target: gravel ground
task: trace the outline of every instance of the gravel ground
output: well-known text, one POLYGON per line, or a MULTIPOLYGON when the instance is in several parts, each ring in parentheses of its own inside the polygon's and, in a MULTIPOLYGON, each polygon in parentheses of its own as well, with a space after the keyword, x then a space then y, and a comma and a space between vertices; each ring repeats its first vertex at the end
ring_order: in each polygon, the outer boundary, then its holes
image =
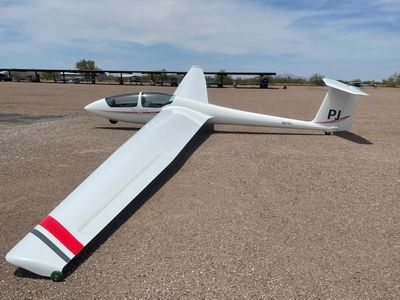
MULTIPOLYGON (((290 130, 236 126, 215 126, 215 133, 199 133, 173 164, 114 222, 70 265, 64 282, 56 283, 16 268, 0 259, 0 298, 112 298, 119 297, 158 298, 259 298, 264 297, 291 298, 400 298, 400 129, 400 89, 372 89, 365 89, 370 96, 359 99, 351 132, 330 136, 316 131, 290 130)), ((0 83, 0 254, 3 258, 8 251, 107 157, 141 127, 133 124, 110 125, 108 121, 86 113, 82 108, 91 101, 120 92, 139 91, 140 87, 118 86, 12 83, 0 83)), ((287 89, 209 89, 210 102, 246 110, 301 119, 312 119, 326 91, 325 87, 291 87, 287 89)), ((169 92, 174 90, 166 87, 144 87, 145 90, 169 92)))

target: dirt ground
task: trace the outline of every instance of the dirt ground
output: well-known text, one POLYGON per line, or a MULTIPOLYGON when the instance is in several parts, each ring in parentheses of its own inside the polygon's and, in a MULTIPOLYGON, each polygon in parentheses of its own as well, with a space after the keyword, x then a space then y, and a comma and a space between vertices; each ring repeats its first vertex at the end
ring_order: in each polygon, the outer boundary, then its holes
MULTIPOLYGON (((371 96, 359 98, 351 131, 339 135, 325 136, 322 132, 218 125, 213 133, 199 133, 174 163, 100 236, 83 251, 67 270, 67 278, 58 284, 7 264, 4 258, 8 251, 118 147, 141 127, 134 124, 111 124, 106 120, 86 113, 82 108, 90 102, 108 95, 141 90, 141 87, 67 84, 5 83, 0 83, 0 257, 0 298, 81 298, 86 297, 105 298, 124 297, 157 298, 259 298, 264 297, 299 298, 400 298, 400 89, 364 89, 371 96)), ((308 120, 313 118, 327 89, 323 87, 291 87, 287 89, 209 89, 209 102, 251 111, 308 120)), ((173 92, 169 87, 143 87, 148 91, 173 92)))

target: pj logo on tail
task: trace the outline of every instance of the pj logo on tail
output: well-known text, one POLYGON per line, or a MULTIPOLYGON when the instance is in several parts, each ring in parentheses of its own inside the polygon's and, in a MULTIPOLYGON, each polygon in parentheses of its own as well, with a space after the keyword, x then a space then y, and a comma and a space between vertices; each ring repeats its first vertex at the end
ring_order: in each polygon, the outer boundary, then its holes
POLYGON ((340 119, 341 111, 342 110, 338 110, 338 111, 333 109, 329 109, 329 110, 328 114, 327 119, 330 120, 332 116, 335 119, 333 120, 338 120, 340 119))

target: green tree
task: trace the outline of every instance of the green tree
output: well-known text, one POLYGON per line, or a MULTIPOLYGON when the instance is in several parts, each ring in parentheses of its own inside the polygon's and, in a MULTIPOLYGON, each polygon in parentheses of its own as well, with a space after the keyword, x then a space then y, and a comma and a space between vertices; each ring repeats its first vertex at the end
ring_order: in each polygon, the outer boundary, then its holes
POLYGON ((96 66, 95 61, 91 60, 82 59, 82 60, 77 61, 75 65, 76 69, 83 71, 97 71, 102 70, 96 66))
MULTIPOLYGON (((81 60, 76 62, 75 66, 76 68, 77 69, 81 71, 98 71, 102 70, 98 67, 96 65, 94 60, 89 60, 83 59, 81 60)), ((95 75, 96 74, 85 73, 84 76, 86 80, 90 80, 94 81, 95 75)))
POLYGON ((308 83, 307 79, 300 77, 292 77, 288 75, 289 76, 276 75, 278 76, 270 77, 270 83, 283 84, 303 85, 308 84, 308 83))
POLYGON ((220 70, 218 74, 215 75, 214 80, 214 84, 221 85, 221 84, 226 85, 231 85, 233 84, 233 80, 231 76, 227 74, 226 73, 224 69, 222 70, 220 70))
POLYGON ((390 78, 385 79, 382 81, 383 85, 387 86, 388 87, 396 87, 400 85, 400 73, 395 73, 392 75, 388 77, 390 78))
POLYGON ((324 84, 323 80, 324 76, 320 74, 314 74, 310 77, 309 82, 312 84, 316 85, 323 86, 324 84))
POLYGON ((43 72, 41 75, 44 80, 55 80, 57 76, 57 73, 53 72, 43 72))
POLYGON ((161 72, 159 73, 148 74, 142 75, 142 77, 141 78, 143 82, 151 82, 154 84, 162 84, 170 82, 175 80, 176 81, 177 81, 179 76, 172 75, 168 75, 164 72, 166 72, 166 69, 161 69, 154 72, 161 72))

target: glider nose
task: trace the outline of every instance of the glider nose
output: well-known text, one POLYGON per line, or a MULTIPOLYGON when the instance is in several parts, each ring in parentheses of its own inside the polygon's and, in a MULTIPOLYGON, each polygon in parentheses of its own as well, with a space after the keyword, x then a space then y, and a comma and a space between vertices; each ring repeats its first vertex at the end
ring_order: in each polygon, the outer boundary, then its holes
POLYGON ((84 109, 89 112, 94 113, 101 111, 106 109, 107 106, 104 98, 99 100, 98 100, 91 103, 86 106, 85 107, 84 109))

